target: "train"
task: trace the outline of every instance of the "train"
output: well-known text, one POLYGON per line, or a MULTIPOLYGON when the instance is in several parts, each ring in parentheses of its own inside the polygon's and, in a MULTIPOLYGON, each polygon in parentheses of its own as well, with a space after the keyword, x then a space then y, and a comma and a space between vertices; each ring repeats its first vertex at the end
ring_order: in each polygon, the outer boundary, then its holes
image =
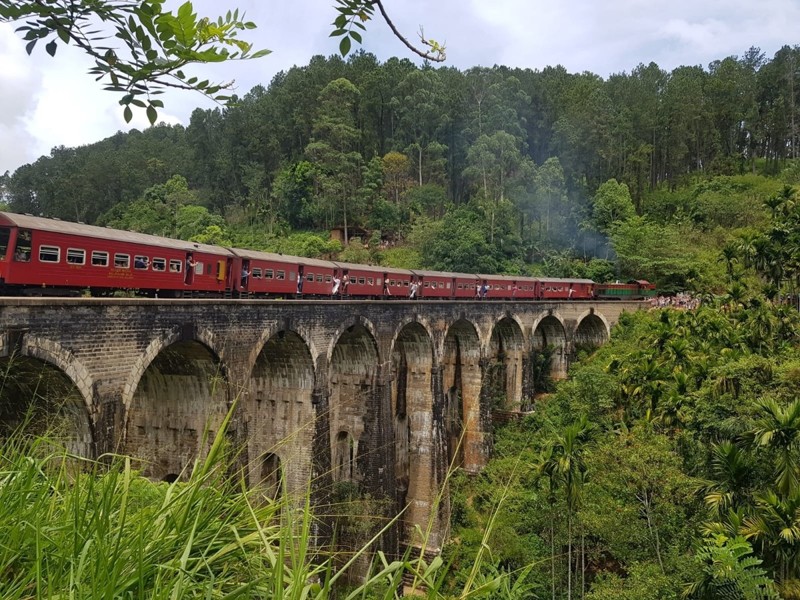
POLYGON ((589 279, 577 279, 458 273, 384 267, 299 257, 259 251, 210 245, 134 232, 9 212, 0 212, 0 295, 78 295, 107 296, 125 292, 143 296, 166 298, 216 297, 229 298, 313 298, 474 300, 592 300, 596 299, 641 300, 654 295, 656 287, 644 280, 599 284, 589 279))

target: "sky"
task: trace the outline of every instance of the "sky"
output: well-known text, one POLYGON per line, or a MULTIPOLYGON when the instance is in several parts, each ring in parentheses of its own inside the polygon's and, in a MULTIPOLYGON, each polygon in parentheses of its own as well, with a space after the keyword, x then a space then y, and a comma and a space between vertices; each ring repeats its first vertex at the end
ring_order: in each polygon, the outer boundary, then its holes
MULTIPOLYGON (((447 65, 462 69, 499 64, 536 70, 561 64, 570 72, 590 71, 604 77, 653 62, 667 71, 683 65, 707 66, 711 61, 742 54, 752 46, 758 46, 770 59, 781 46, 800 44, 800 0, 672 0, 666 3, 649 0, 573 0, 569 2, 534 0, 387 0, 383 4, 399 29, 413 40, 422 25, 425 36, 447 45, 447 65)), ((143 112, 137 112, 131 124, 124 123, 118 95, 104 91, 87 72, 92 63, 78 50, 61 45, 53 59, 39 46, 29 58, 12 24, 0 24, 0 174, 49 154, 52 147, 86 145, 132 127, 143 129, 148 125, 143 112)), ((273 52, 260 60, 195 67, 186 70, 215 82, 235 80, 236 94, 243 95, 258 83, 266 86, 277 72, 306 64, 313 55, 337 53, 338 39, 328 38, 335 13, 331 0, 194 0, 197 14, 215 18, 229 9, 237 8, 259 27, 242 35, 258 49, 267 48, 273 52)), ((369 24, 362 48, 383 60, 395 55, 414 59, 379 17, 369 24)), ((194 108, 212 108, 216 105, 197 93, 181 91, 164 95, 165 108, 159 112, 159 121, 187 124, 194 108)), ((167 6, 177 7, 177 0, 167 0, 167 6)))

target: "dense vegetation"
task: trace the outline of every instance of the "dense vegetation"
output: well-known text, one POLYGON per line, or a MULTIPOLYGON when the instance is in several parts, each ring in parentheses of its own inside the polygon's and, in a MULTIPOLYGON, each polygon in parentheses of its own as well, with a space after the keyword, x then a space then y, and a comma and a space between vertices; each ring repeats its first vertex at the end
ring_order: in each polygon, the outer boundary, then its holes
MULTIPOLYGON (((704 268, 737 228, 760 227, 768 216, 759 199, 778 193, 781 184, 763 177, 780 175, 787 184, 800 181, 800 169, 792 161, 798 154, 800 48, 786 46, 769 59, 756 49, 711 63, 708 67, 686 66, 668 72, 651 63, 604 79, 590 73, 571 74, 559 66, 538 71, 500 67, 457 70, 392 58, 383 64, 363 51, 347 59, 314 57, 309 64, 278 74, 268 85, 255 87, 227 109, 196 110, 188 127, 162 125, 140 132, 121 133, 85 148, 55 148, 49 155, 0 179, 3 198, 12 210, 178 236, 202 236, 203 240, 322 256, 338 249, 327 244, 327 229, 340 226, 373 242, 366 259, 393 265, 476 271, 532 272, 597 277, 637 275, 653 278, 663 287, 719 285, 722 271, 704 268)), ((350 258, 365 257, 361 243, 350 258)))
POLYGON ((493 564, 511 572, 535 566, 526 573, 527 590, 539 597, 604 599, 693 598, 800 598, 800 315, 794 305, 774 302, 779 288, 796 285, 798 197, 790 188, 766 202, 774 214, 766 231, 729 244, 719 259, 726 264, 728 291, 692 311, 665 309, 624 315, 610 343, 583 359, 554 393, 538 399, 535 412, 516 425, 498 430, 494 459, 476 481, 463 480, 454 501, 455 541, 448 549, 455 565, 467 564, 484 545, 481 536, 489 528, 493 564))

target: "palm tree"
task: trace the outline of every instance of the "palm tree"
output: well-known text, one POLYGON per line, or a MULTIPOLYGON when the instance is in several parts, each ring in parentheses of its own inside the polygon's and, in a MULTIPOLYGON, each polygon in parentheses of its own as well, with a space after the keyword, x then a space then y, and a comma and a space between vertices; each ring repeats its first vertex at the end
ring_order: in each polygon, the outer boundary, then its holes
POLYGON ((770 449, 777 452, 775 476, 775 483, 778 491, 783 497, 788 498, 800 492, 798 472, 800 465, 800 458, 797 453, 800 449, 800 399, 794 401, 782 408, 775 399, 764 399, 757 404, 760 413, 752 430, 747 434, 747 438, 753 447, 770 449))
POLYGON ((547 476, 550 481, 551 489, 556 489, 562 486, 565 492, 568 526, 568 588, 567 599, 571 600, 572 586, 572 532, 573 518, 581 502, 583 485, 586 477, 586 467, 582 458, 585 443, 589 440, 592 428, 585 415, 576 422, 567 426, 561 434, 557 436, 539 469, 540 473, 547 476))

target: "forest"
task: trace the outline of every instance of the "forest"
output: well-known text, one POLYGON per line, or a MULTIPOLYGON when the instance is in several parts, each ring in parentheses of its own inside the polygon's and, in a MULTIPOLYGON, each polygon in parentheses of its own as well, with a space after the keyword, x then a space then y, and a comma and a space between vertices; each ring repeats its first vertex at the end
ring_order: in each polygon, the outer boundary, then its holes
POLYGON ((606 279, 644 276, 667 290, 722 286, 724 270, 707 268, 733 231, 763 226, 769 214, 754 198, 768 197, 800 179, 797 159, 800 140, 800 47, 785 46, 769 59, 757 48, 701 66, 683 66, 668 72, 651 63, 604 79, 591 73, 570 73, 558 66, 540 70, 478 67, 462 70, 394 58, 382 62, 363 50, 346 58, 318 56, 247 92, 230 107, 195 111, 188 126, 159 124, 144 131, 121 132, 100 142, 77 148, 58 147, 36 161, 0 178, 1 197, 10 210, 165 235, 310 256, 331 256, 396 266, 475 272, 536 273, 606 279), (329 240, 329 230, 340 227, 349 243, 344 248, 329 240))

